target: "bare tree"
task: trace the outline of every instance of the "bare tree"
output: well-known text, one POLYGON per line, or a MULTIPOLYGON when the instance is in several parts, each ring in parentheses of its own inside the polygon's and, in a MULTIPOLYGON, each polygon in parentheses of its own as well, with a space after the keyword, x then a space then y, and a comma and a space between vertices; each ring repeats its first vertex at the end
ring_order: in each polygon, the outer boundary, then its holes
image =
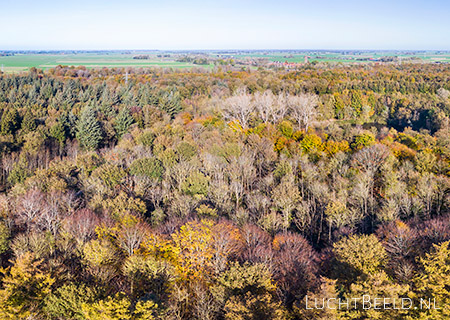
POLYGON ((144 223, 137 223, 139 224, 127 226, 122 229, 119 234, 118 240, 119 244, 124 251, 130 256, 137 250, 148 232, 147 227, 144 223))
POLYGON ((289 227, 291 219, 291 215, 293 210, 300 199, 300 194, 297 186, 295 183, 295 179, 293 175, 286 175, 277 187, 273 189, 272 194, 272 198, 275 206, 279 208, 283 215, 283 226, 285 230, 289 227))
POLYGON ((432 173, 423 173, 419 179, 417 184, 418 196, 422 203, 423 211, 424 215, 428 218, 431 214, 433 205, 436 199, 437 191, 440 186, 438 186, 436 176, 432 173))
POLYGON ((389 155, 390 153, 389 149, 386 145, 377 144, 376 145, 364 148, 356 153, 353 158, 353 163, 357 168, 373 177, 377 171, 383 164, 389 155))
POLYGON ((30 190, 24 195, 18 199, 17 213, 19 221, 25 224, 27 228, 29 228, 36 223, 41 213, 44 209, 44 204, 45 202, 44 195, 41 191, 37 190, 30 190))
POLYGON ((287 101, 289 108, 290 113, 297 123, 300 129, 307 131, 312 122, 316 119, 318 113, 317 112, 316 107, 318 103, 318 98, 316 95, 308 94, 302 94, 298 96, 288 96, 287 101))
POLYGON ((280 94, 276 97, 275 101, 274 108, 272 115, 273 123, 277 123, 284 119, 287 114, 289 110, 288 101, 288 95, 284 94, 280 94))
POLYGON ((194 166, 190 163, 186 161, 180 161, 173 166, 167 169, 166 176, 169 177, 171 186, 176 189, 180 192, 182 191, 182 185, 183 183, 189 175, 190 172, 194 171, 194 166))
POLYGON ((60 226, 61 222, 61 214, 60 209, 56 201, 51 201, 54 199, 49 199, 44 209, 40 213, 38 221, 38 225, 44 230, 51 232, 53 236, 56 236, 60 226))
POLYGON ((264 123, 268 123, 271 122, 277 124, 286 114, 288 109, 287 106, 286 95, 281 95, 275 96, 269 89, 263 93, 255 93, 253 102, 256 110, 259 116, 264 123))
POLYGON ((273 258, 274 254, 273 250, 271 246, 271 238, 269 234, 258 227, 254 225, 248 225, 244 226, 241 230, 241 235, 243 243, 242 251, 240 249, 240 254, 243 261, 247 261, 251 263, 263 263, 267 265, 271 271, 273 268, 273 258))
POLYGON ((308 242, 308 241, 298 234, 287 232, 277 234, 274 239, 274 270, 274 276, 277 281, 277 288, 283 301, 288 304, 293 302, 297 295, 305 294, 314 284, 317 280, 315 275, 318 268, 317 262, 318 258, 314 250, 308 242))
POLYGON ((96 213, 86 208, 78 210, 73 214, 65 219, 64 224, 65 230, 75 237, 76 240, 83 244, 90 240, 94 237, 95 233, 95 229, 100 223, 100 219, 96 213))
POLYGON ((221 178, 215 179, 210 182, 209 194, 208 196, 210 200, 214 203, 215 207, 224 212, 230 212, 233 207, 232 198, 232 194, 235 192, 233 187, 228 184, 223 177, 221 178))
POLYGON ((219 308, 217 301, 213 296, 209 290, 201 283, 194 283, 192 289, 193 293, 194 305, 194 313, 197 319, 210 320, 216 319, 216 314, 219 308))
POLYGON ((247 150, 251 155, 254 160, 254 165, 256 168, 258 177, 261 178, 264 172, 269 171, 272 164, 277 159, 277 155, 273 147, 271 142, 268 138, 262 137, 256 134, 251 134, 248 138, 247 142, 248 146, 247 150))
POLYGON ((446 100, 450 97, 450 91, 444 88, 441 88, 437 90, 437 94, 441 99, 446 100))
POLYGON ((268 123, 271 121, 272 115, 272 110, 274 103, 274 96, 272 92, 270 91, 266 91, 263 93, 257 92, 254 96, 254 104, 255 108, 258 113, 259 116, 264 123, 268 123))
POLYGON ((374 213, 375 195, 374 190, 376 182, 376 178, 378 177, 377 173, 382 166, 384 164, 390 153, 389 149, 385 145, 377 144, 372 146, 364 148, 355 154, 352 161, 355 167, 361 170, 361 174, 357 175, 355 180, 356 182, 354 192, 354 196, 361 201, 361 206, 364 216, 367 216, 369 207, 370 206, 372 216, 374 213))
POLYGON ((240 237, 238 229, 234 224, 226 220, 223 220, 213 227, 213 231, 212 235, 213 241, 213 252, 212 263, 215 273, 219 274, 225 270, 229 261, 229 257, 238 252, 241 246, 240 237))
POLYGON ((79 199, 74 191, 68 191, 64 193, 57 193, 52 196, 56 196, 59 201, 59 205, 65 210, 67 215, 70 215, 74 213, 77 208, 81 205, 81 200, 79 199))
POLYGON ((251 118, 252 114, 254 110, 254 105, 252 101, 251 95, 247 93, 245 89, 240 89, 232 96, 225 100, 223 111, 225 119, 237 120, 244 129, 248 128, 249 122, 251 118))

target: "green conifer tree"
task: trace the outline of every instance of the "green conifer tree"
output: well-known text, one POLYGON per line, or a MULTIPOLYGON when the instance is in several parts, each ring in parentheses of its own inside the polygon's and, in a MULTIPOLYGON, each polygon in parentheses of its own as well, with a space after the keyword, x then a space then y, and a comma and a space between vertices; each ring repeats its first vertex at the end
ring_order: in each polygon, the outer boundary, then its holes
POLYGON ((77 131, 76 136, 82 148, 89 150, 95 150, 99 145, 102 139, 102 131, 99 123, 96 117, 96 112, 91 106, 85 107, 77 124, 77 131))
POLYGON ((181 112, 182 108, 181 103, 181 98, 178 92, 176 91, 166 92, 168 91, 163 91, 160 95, 158 102, 158 106, 160 109, 164 111, 173 118, 174 118, 177 113, 181 112))
POLYGON ((52 127, 51 125, 49 132, 51 137, 52 137, 58 141, 61 147, 64 146, 64 143, 66 139, 66 134, 64 126, 61 122, 57 121, 52 127))
POLYGON ((117 137, 120 139, 128 130, 131 125, 134 121, 134 119, 131 114, 129 108, 125 107, 123 108, 122 108, 118 115, 116 119, 115 128, 117 133, 117 137))
POLYGON ((23 119, 21 127, 24 133, 28 133, 34 131, 36 128, 36 121, 31 111, 29 109, 25 114, 23 119))
POLYGON ((1 135, 3 135, 14 134, 19 127, 19 121, 20 123, 19 115, 16 109, 14 108, 8 108, 4 113, 1 120, 1 135))

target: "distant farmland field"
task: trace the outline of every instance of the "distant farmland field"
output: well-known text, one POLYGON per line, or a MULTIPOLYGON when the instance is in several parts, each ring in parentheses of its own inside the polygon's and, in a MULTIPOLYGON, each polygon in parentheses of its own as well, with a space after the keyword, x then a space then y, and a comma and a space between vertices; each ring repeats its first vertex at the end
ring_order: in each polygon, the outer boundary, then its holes
MULTIPOLYGON (((100 54, 81 53, 77 54, 17 54, 13 56, 0 56, 0 63, 6 73, 25 71, 32 67, 43 69, 53 68, 58 65, 81 66, 85 66, 88 68, 101 68, 105 67, 109 68, 118 67, 152 67, 175 68, 191 68, 200 66, 189 63, 175 61, 169 58, 159 58, 155 55, 150 57, 150 59, 133 59, 134 54, 100 54)), ((210 67, 209 65, 200 67, 210 67)))
POLYGON ((443 62, 450 63, 450 52, 415 52, 412 54, 401 53, 393 51, 358 52, 350 52, 346 53, 340 52, 308 51, 292 53, 281 51, 274 51, 267 53, 257 52, 253 53, 232 55, 234 59, 256 58, 264 58, 270 61, 278 61, 294 63, 300 63, 304 61, 304 57, 308 56, 310 62, 315 61, 321 62, 344 63, 364 63, 366 59, 379 59, 383 57, 399 57, 402 61, 413 60, 416 62, 443 62))
MULTIPOLYGON (((0 63, 6 73, 12 73, 25 71, 33 67, 45 70, 59 65, 82 66, 89 68, 102 68, 127 67, 144 68, 149 67, 172 68, 212 68, 215 64, 200 65, 189 62, 180 62, 175 60, 186 55, 196 55, 200 52, 175 52, 166 57, 164 52, 157 53, 153 52, 134 52, 130 53, 116 52, 103 52, 99 53, 91 52, 82 53, 26 54, 16 54, 12 56, 0 56, 0 63), (146 55, 149 59, 133 59, 133 56, 146 55)), ((208 51, 201 53, 202 58, 208 56, 212 59, 231 59, 235 61, 262 60, 268 62, 276 62, 303 63, 307 55, 309 62, 315 62, 355 64, 380 61, 381 58, 394 57, 402 61, 420 63, 450 63, 450 52, 427 51, 415 52, 377 51, 370 52, 360 51, 339 52, 315 51, 249 51, 223 52, 208 51)))

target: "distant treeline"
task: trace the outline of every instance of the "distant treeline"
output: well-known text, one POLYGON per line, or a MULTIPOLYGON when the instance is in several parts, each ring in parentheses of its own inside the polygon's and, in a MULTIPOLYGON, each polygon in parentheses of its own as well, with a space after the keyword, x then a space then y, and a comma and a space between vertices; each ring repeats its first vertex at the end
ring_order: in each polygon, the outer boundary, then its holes
POLYGON ((150 57, 149 55, 136 55, 138 56, 133 56, 133 59, 143 60, 147 60, 151 58, 150 57))

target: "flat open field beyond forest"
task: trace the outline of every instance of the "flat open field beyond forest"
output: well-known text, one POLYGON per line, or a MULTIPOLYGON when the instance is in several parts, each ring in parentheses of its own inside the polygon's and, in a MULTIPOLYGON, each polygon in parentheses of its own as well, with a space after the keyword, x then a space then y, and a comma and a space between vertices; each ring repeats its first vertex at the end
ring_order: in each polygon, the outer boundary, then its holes
POLYGON ((33 67, 41 69, 49 69, 59 65, 84 66, 88 68, 143 67, 179 68, 191 68, 195 67, 212 68, 216 59, 227 59, 235 61, 247 61, 253 59, 265 59, 268 63, 273 62, 303 63, 307 55, 309 62, 340 63, 348 64, 361 63, 376 63, 381 59, 391 57, 397 59, 394 61, 422 63, 450 63, 450 52, 432 51, 403 52, 389 51, 329 51, 292 51, 238 51, 216 52, 212 51, 200 52, 170 52, 167 57, 165 52, 140 52, 120 52, 114 51, 97 53, 93 52, 73 53, 17 53, 11 56, 0 56, 0 63, 5 73, 11 73, 25 71, 33 67), (207 64, 195 64, 191 62, 181 62, 177 61, 179 57, 195 55, 210 59, 207 64), (132 59, 139 55, 146 55, 149 59, 132 59))
MULTIPOLYGON (((450 65, 442 63, 399 63, 397 53, 379 53, 373 62, 341 63, 284 63, 280 59, 300 59, 305 52, 249 52, 105 53, 19 55, 1 58, 16 63, 6 66, 25 69, 35 65, 39 69, 0 74, 0 319, 61 320, 240 320, 392 319, 397 320, 450 319, 450 65), (94 69, 98 66, 199 66, 191 69, 94 69), (398 310, 404 299, 412 309, 398 310), (215 65, 210 73, 200 68, 215 65), (71 68, 82 63, 88 67, 71 68), (42 70, 60 64, 65 66, 42 70)), ((343 52, 334 59, 350 58, 343 52)))
POLYGON ((174 59, 159 58, 154 55, 149 60, 133 59, 134 54, 116 54, 118 53, 104 54, 78 53, 80 54, 19 54, 12 56, 0 56, 0 65, 3 65, 4 72, 8 73, 13 72, 18 72, 27 70, 33 67, 41 69, 47 69, 56 67, 57 65, 84 66, 88 68, 101 68, 105 67, 109 68, 120 67, 151 67, 178 68, 196 67, 191 63, 176 62, 174 59))

